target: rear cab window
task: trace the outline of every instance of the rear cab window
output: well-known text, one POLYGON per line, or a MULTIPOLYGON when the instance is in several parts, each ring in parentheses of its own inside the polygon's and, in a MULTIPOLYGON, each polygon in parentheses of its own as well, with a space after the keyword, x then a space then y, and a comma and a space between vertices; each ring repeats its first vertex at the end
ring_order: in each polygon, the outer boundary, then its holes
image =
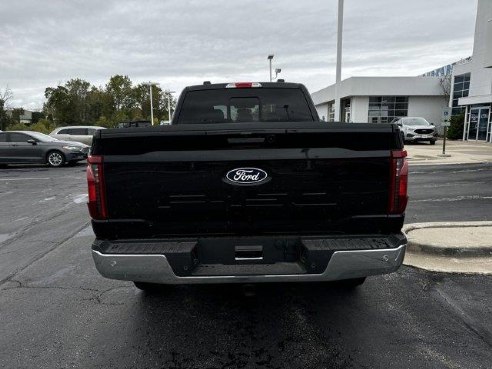
POLYGON ((313 121, 317 120, 311 111, 309 105, 302 90, 298 88, 254 88, 234 89, 221 88, 217 89, 192 90, 186 93, 180 112, 177 124, 229 123, 252 122, 278 122, 313 121))

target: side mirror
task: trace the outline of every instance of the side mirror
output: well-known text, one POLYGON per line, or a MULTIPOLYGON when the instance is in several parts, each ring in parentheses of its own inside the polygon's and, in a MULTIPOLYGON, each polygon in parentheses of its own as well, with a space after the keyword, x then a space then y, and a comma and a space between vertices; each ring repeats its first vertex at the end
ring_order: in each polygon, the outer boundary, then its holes
POLYGON ((29 139, 27 142, 33 145, 37 145, 37 141, 33 139, 29 139))
POLYGON ((435 126, 435 124, 431 122, 430 125, 435 126))

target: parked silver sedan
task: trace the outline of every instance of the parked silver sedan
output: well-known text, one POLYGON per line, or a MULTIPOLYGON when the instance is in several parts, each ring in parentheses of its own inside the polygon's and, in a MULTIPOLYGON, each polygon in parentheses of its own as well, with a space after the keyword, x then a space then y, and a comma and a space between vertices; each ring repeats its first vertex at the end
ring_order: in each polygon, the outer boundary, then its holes
POLYGON ((89 152, 89 146, 78 142, 73 142, 61 141, 57 139, 41 133, 32 131, 11 131, 0 133, 0 164, 24 164, 29 163, 36 164, 48 164, 53 167, 59 167, 65 164, 73 164, 79 161, 86 159, 89 152))

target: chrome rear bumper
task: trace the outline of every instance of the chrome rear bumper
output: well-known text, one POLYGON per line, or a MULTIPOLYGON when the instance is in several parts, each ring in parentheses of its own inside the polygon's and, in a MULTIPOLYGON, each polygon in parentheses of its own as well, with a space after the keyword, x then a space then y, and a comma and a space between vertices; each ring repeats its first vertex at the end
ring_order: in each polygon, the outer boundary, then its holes
POLYGON ((302 282, 331 281, 385 274, 396 271, 402 264, 405 252, 406 245, 402 245, 396 248, 372 250, 336 251, 331 258, 325 271, 321 274, 307 274, 285 275, 281 274, 269 275, 243 275, 211 276, 190 276, 182 277, 176 275, 164 255, 150 254, 104 254, 93 249, 92 253, 96 267, 102 276, 112 279, 165 284, 193 284, 216 283, 244 283, 267 282, 302 282))

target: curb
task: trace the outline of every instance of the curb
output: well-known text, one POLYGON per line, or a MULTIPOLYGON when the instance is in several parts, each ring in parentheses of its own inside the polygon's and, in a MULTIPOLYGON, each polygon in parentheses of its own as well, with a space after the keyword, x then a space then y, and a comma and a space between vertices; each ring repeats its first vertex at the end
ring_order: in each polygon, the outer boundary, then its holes
MULTIPOLYGON (((409 240, 407 246, 407 250, 419 253, 433 254, 440 256, 465 257, 492 257, 492 247, 482 247, 484 246, 469 248, 471 247, 462 248, 439 246, 414 242, 409 240)), ((492 221, 483 221, 481 222, 443 222, 421 223, 417 223, 405 225, 403 229, 408 239, 408 233, 415 230, 430 228, 466 228, 492 226, 492 221)))
POLYGON ((429 166, 450 165, 465 165, 488 164, 491 162, 489 161, 474 161, 454 162, 447 162, 439 161, 439 159, 436 159, 437 163, 432 160, 410 159, 408 159, 408 161, 409 165, 414 166, 429 166))

